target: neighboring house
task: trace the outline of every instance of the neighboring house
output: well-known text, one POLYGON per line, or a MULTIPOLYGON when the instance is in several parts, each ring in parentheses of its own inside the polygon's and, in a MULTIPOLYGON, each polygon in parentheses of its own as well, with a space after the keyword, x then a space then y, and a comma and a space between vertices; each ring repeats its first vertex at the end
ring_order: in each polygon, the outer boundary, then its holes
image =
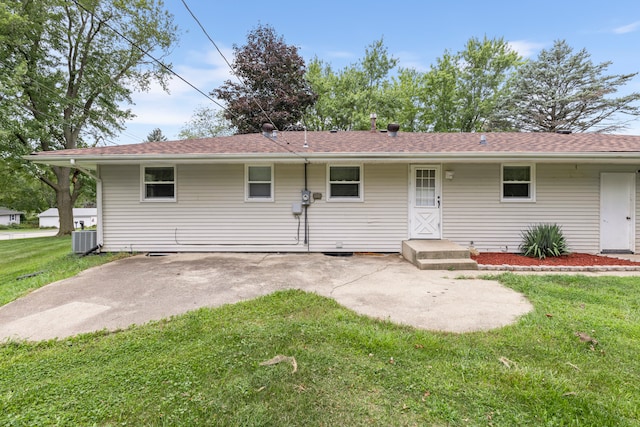
MULTIPOLYGON (((98 217, 97 208, 73 208, 74 224, 75 228, 81 228, 81 226, 88 227, 97 225, 98 217)), ((59 228, 59 213, 57 208, 50 208, 38 215, 39 219, 39 228, 46 228, 50 227, 59 228)))
POLYGON ((406 133, 357 131, 343 132, 326 131, 253 134, 169 142, 160 142, 33 153, 28 158, 34 162, 79 168, 97 177, 98 219, 97 239, 105 251, 223 251, 400 252, 403 239, 445 239, 483 251, 518 251, 522 231, 536 223, 557 223, 563 228, 570 250, 580 252, 622 251, 635 252, 638 245, 638 170, 640 166, 640 136, 596 134, 516 133, 406 133))
POLYGON ((23 212, 15 211, 4 207, 0 207, 0 225, 20 224, 20 218, 23 212))

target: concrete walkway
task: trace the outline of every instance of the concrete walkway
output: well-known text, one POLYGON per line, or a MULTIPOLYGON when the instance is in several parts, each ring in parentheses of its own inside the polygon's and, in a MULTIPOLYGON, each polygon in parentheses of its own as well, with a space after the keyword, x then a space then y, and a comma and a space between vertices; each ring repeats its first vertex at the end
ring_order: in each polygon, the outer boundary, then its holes
POLYGON ((361 314, 430 330, 457 332, 488 330, 510 324, 533 308, 524 296, 493 281, 477 279, 477 272, 420 271, 397 255, 372 256, 332 257, 319 254, 209 254, 174 254, 158 257, 136 256, 87 270, 75 277, 50 284, 0 308, 0 339, 37 340, 60 338, 103 329, 114 330, 176 315, 204 306, 213 307, 250 299, 282 289, 300 289, 336 299, 341 304, 361 314))

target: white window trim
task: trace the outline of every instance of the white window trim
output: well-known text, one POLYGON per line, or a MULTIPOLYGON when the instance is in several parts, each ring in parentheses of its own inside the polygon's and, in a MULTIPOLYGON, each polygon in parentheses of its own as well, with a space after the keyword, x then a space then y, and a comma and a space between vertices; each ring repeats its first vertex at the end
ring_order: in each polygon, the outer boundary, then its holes
POLYGON ((326 173, 326 184, 327 202, 364 202, 364 164, 358 164, 350 163, 348 164, 327 164, 326 173), (331 190, 330 171, 331 167, 358 167, 360 171, 359 190, 359 197, 331 197, 331 190))
POLYGON ((172 164, 147 164, 143 165, 140 165, 140 201, 147 203, 173 203, 177 202, 177 192, 178 188, 177 183, 177 169, 176 165, 172 164), (147 198, 146 195, 145 168, 148 167, 169 167, 173 168, 174 174, 174 178, 173 182, 174 188, 174 198, 147 198))
POLYGON ((536 202, 536 163, 504 163, 500 165, 500 198, 501 202, 510 203, 532 203, 536 202), (518 167, 530 167, 530 181, 528 181, 530 188, 530 192, 529 197, 525 198, 519 197, 504 197, 504 166, 511 167, 513 166, 518 167))
MULTIPOLYGON (((245 196, 244 200, 247 202, 275 202, 275 192, 274 169, 274 165, 269 163, 257 163, 255 164, 245 164, 245 176, 244 180, 245 196), (270 171, 271 175, 270 180, 270 197, 250 197, 249 190, 249 167, 270 167, 270 171)), ((259 182, 266 183, 266 181, 254 181, 259 182)))

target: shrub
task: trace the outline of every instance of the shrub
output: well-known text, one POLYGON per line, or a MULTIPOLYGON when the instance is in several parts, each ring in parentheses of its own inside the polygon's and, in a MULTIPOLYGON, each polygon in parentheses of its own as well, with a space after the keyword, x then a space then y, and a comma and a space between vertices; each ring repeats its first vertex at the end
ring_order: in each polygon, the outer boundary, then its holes
POLYGON ((520 246, 522 253, 526 256, 542 259, 564 255, 569 253, 566 241, 563 235, 561 227, 556 224, 540 224, 531 226, 524 232, 522 232, 522 242, 520 246))
POLYGON ((12 223, 11 224, 5 225, 0 225, 0 230, 14 230, 19 229, 21 228, 20 224, 12 223))

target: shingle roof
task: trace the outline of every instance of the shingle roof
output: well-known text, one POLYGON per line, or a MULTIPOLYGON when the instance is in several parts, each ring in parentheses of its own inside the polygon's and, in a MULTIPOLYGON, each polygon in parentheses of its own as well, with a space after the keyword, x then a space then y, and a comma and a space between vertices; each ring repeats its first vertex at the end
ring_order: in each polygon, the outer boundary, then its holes
POLYGON ((1 216, 10 215, 14 215, 23 214, 24 212, 17 211, 9 209, 5 207, 0 207, 0 214, 1 216))
MULTIPOLYGON (((73 208, 73 217, 90 216, 97 216, 97 208, 73 208)), ((57 208, 50 208, 38 214, 38 218, 51 217, 59 217, 59 212, 57 208)))
POLYGON ((56 157, 95 158, 117 156, 125 156, 133 158, 143 158, 147 156, 197 155, 210 156, 222 155, 297 154, 311 157, 315 154, 375 154, 448 153, 452 154, 493 153, 529 153, 533 154, 556 153, 640 153, 640 136, 587 133, 566 134, 548 133, 486 133, 486 145, 480 144, 481 133, 399 133, 394 138, 385 132, 354 131, 326 132, 298 132, 279 132, 276 138, 269 138, 260 134, 250 134, 177 141, 157 142, 33 153, 32 158, 56 157))

